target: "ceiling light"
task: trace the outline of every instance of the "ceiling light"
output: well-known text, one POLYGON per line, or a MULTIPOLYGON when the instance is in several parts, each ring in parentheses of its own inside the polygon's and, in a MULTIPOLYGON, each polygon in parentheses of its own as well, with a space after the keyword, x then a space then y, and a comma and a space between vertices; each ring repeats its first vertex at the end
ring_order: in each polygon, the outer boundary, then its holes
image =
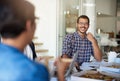
POLYGON ((79 10, 79 6, 76 6, 76 9, 79 10))
POLYGON ((84 3, 83 6, 87 6, 92 7, 96 5, 92 3, 91 3, 84 3))
POLYGON ((101 13, 99 12, 96 14, 101 15, 101 13))

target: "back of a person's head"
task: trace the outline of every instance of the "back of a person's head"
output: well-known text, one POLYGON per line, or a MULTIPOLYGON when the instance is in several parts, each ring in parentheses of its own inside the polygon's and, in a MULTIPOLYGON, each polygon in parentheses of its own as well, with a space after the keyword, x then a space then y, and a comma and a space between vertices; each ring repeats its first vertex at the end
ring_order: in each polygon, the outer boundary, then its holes
POLYGON ((25 27, 26 29, 25 25, 26 27, 26 22, 27 20, 31 20, 33 24, 35 20, 34 10, 34 6, 30 3, 25 0, 0 0, 0 33, 3 38, 14 38, 18 36, 24 31, 26 30, 25 27))

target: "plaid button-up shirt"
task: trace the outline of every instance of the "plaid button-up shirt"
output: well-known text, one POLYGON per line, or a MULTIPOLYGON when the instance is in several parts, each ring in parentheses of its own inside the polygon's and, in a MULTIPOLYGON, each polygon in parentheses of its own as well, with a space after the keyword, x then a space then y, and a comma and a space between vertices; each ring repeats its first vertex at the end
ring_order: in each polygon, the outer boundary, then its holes
POLYGON ((74 55, 72 54, 75 54, 78 50, 78 54, 79 53, 76 61, 80 64, 84 62, 89 62, 90 60, 90 56, 93 55, 93 50, 92 43, 85 37, 84 39, 80 37, 81 36, 77 33, 79 32, 73 32, 75 33, 71 34, 66 35, 66 36, 63 42, 62 54, 67 54, 71 59, 74 55))

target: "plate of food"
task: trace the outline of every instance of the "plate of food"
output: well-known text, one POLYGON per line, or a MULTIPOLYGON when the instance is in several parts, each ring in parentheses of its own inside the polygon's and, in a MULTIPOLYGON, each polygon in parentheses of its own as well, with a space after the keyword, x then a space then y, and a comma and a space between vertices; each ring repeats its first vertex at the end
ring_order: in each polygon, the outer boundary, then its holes
POLYGON ((97 71, 93 71, 89 70, 91 71, 82 71, 78 73, 74 73, 71 77, 71 81, 76 81, 74 80, 79 81, 111 81, 115 80, 114 77, 107 75, 97 71))

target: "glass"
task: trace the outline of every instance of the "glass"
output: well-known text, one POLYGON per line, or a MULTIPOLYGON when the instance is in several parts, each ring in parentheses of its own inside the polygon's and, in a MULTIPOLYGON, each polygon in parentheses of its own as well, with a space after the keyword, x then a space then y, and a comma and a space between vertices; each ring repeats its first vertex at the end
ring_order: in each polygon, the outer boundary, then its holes
POLYGON ((82 26, 85 25, 83 26, 88 26, 89 25, 86 21, 86 23, 81 22, 77 23, 82 26))

